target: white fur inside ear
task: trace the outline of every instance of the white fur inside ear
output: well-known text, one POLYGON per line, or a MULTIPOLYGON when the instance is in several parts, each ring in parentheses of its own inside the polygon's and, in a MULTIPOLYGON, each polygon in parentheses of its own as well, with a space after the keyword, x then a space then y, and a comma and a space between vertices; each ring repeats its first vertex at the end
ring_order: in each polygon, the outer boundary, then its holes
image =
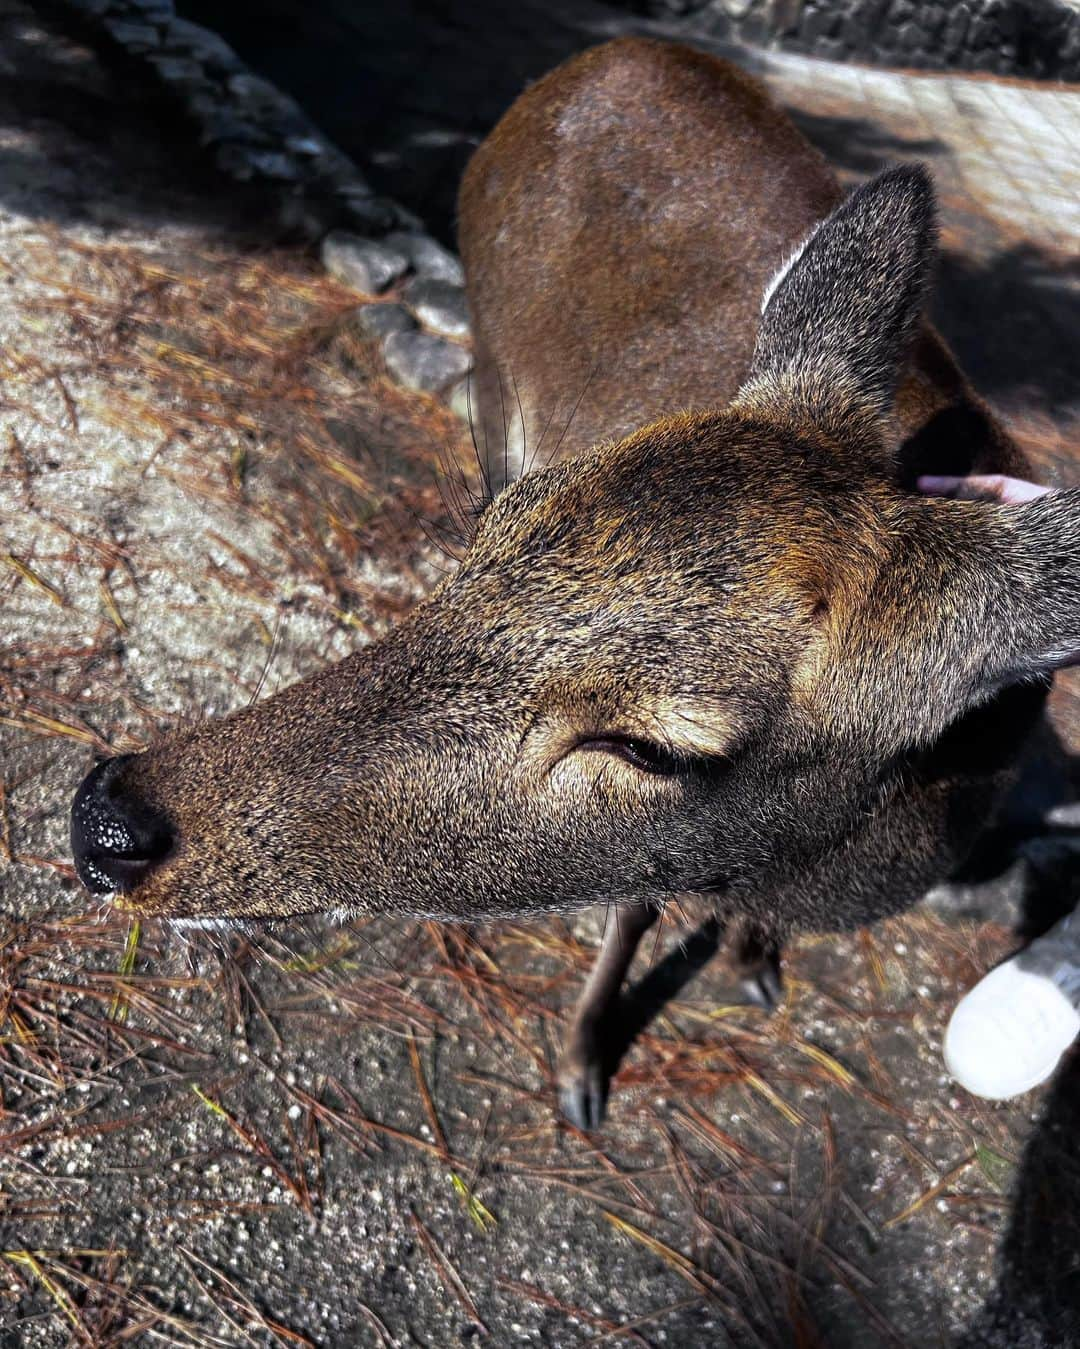
POLYGON ((768 283, 763 293, 759 312, 764 313, 774 293, 794 265, 800 258, 820 227, 820 223, 814 227, 781 264, 768 283))

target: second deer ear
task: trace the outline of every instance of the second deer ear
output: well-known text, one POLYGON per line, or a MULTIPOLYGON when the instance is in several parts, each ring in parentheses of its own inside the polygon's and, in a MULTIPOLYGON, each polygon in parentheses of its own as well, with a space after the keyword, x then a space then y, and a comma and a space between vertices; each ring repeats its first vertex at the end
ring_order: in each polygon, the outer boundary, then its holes
POLYGON ((774 278, 766 292, 750 376, 735 402, 739 409, 761 415, 815 422, 836 435, 859 431, 888 414, 914 330, 921 316, 927 277, 936 249, 935 202, 930 175, 922 165, 891 169, 855 191, 811 235, 774 278))

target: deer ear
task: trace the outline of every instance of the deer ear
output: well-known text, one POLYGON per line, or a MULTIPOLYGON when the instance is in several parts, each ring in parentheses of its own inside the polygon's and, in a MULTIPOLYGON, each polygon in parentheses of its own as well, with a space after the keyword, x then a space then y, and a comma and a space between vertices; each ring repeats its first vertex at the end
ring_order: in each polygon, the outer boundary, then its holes
POLYGON ((1080 489, 1070 489, 1016 504, 901 498, 892 521, 895 550, 868 593, 861 619, 845 638, 845 652, 824 692, 838 704, 847 699, 848 714, 891 749, 918 742, 929 743, 960 715, 1010 685, 1043 679, 1062 667, 1080 663, 1080 489))
POLYGON ((817 227, 772 280, 764 295, 761 322, 748 381, 736 400, 736 407, 773 418, 778 414, 816 422, 840 434, 887 416, 911 338, 921 316, 927 277, 936 246, 935 205, 931 178, 922 165, 893 168, 861 187, 817 227))

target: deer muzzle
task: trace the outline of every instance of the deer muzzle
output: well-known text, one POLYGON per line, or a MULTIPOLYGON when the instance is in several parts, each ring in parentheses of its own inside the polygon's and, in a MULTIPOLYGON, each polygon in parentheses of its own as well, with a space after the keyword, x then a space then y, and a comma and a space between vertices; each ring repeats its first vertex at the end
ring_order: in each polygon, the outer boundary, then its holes
POLYGON ((71 814, 71 834, 76 871, 86 888, 93 894, 124 893, 142 881, 172 851, 175 831, 167 817, 136 798, 117 789, 118 772, 132 759, 132 755, 121 755, 101 762, 85 777, 74 798, 71 814))

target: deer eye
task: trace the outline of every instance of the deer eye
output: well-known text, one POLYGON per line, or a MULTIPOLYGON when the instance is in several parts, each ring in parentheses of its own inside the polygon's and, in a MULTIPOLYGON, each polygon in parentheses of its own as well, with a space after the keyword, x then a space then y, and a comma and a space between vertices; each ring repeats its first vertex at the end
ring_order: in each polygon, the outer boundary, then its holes
POLYGON ((673 776, 686 768, 686 760, 660 744, 642 738, 615 734, 605 734, 586 738, 579 742, 576 748, 583 751, 607 753, 618 757, 641 771, 657 775, 673 776))

